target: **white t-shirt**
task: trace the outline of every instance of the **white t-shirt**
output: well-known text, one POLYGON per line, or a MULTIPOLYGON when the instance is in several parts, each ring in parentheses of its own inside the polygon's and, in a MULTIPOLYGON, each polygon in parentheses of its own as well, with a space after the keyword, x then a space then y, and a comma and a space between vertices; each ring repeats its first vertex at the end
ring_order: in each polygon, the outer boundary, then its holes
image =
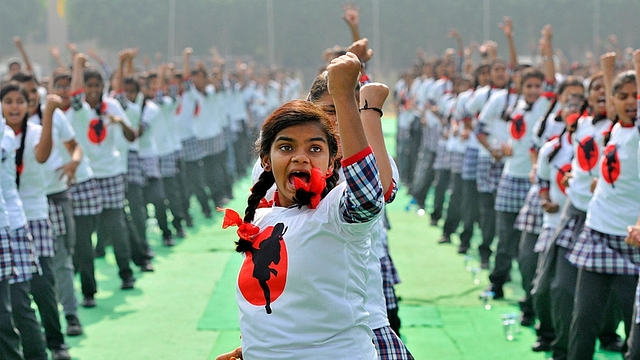
POLYGON ((82 102, 82 108, 78 110, 70 109, 67 115, 76 133, 78 142, 89 159, 95 178, 107 178, 126 173, 127 169, 127 154, 123 154, 119 149, 122 148, 121 144, 127 141, 124 137, 122 126, 113 122, 105 115, 108 114, 121 117, 126 124, 131 126, 127 116, 117 100, 105 97, 103 100, 103 109, 101 118, 102 123, 98 118, 96 111, 90 107, 88 103, 82 102))
MULTIPOLYGON (((160 157, 167 156, 177 151, 178 150, 179 138, 176 134, 176 130, 174 126, 174 112, 177 106, 177 103, 167 96, 163 96, 159 104, 156 102, 156 109, 152 109, 156 116, 150 121, 153 125, 150 130, 150 134, 153 138, 156 145, 156 155, 160 157)), ((148 102, 146 107, 148 107, 150 102, 148 102)), ((150 117, 154 115, 149 114, 150 117)))
MULTIPOLYGON (((494 89, 489 99, 483 107, 478 118, 479 126, 482 126, 488 135, 487 139, 493 149, 500 149, 502 144, 507 144, 509 140, 509 124, 502 117, 504 111, 508 113, 514 109, 520 97, 515 93, 511 93, 506 89, 494 89)), ((483 146, 479 146, 479 156, 486 157, 491 157, 490 152, 483 146)))
POLYGON ((0 173, 0 184, 5 202, 11 230, 16 230, 25 226, 27 222, 23 207, 22 201, 19 195, 16 183, 15 143, 15 136, 13 130, 7 126, 3 118, 2 123, 5 128, 3 136, 0 145, 2 149, 2 170, 0 173))
POLYGON ((225 119, 226 117, 226 99, 227 97, 222 89, 217 89, 212 85, 208 85, 205 89, 205 94, 200 93, 194 88, 191 90, 200 105, 199 111, 193 120, 193 125, 195 133, 195 137, 200 140, 215 138, 221 134, 226 123, 225 119))
POLYGON ((366 297, 367 267, 367 257, 371 250, 369 233, 378 220, 365 223, 350 224, 343 221, 339 204, 347 185, 341 184, 331 190, 316 209, 275 207, 258 209, 253 223, 262 230, 254 244, 267 247, 274 253, 269 259, 261 259, 257 271, 250 256, 245 257, 238 279, 236 295, 239 308, 243 355, 248 359, 326 359, 328 354, 339 354, 341 358, 374 360, 377 356, 368 324, 368 314, 364 306, 366 297), (256 277, 269 278, 269 283, 272 313, 268 315, 265 309, 265 295, 256 277), (270 243, 259 242, 262 237, 270 243))
POLYGON ((508 143, 511 147, 513 152, 512 156, 506 157, 503 173, 515 178, 528 178, 532 165, 530 154, 533 134, 532 128, 535 123, 548 109, 550 101, 546 97, 540 96, 531 106, 531 110, 525 111, 528 105, 524 99, 519 100, 514 111, 511 114, 511 120, 508 125, 509 137, 508 143))
POLYGON ((613 127, 610 139, 604 148, 597 170, 601 173, 592 198, 589 203, 585 225, 594 230, 610 235, 627 236, 627 226, 636 223, 640 213, 640 198, 639 194, 640 182, 638 175, 638 153, 640 137, 639 128, 635 126, 623 127, 618 123, 613 127))
MULTIPOLYGON (((564 204, 566 200, 566 189, 562 183, 562 179, 566 173, 571 170, 571 161, 573 153, 568 132, 561 137, 557 137, 544 144, 539 152, 537 166, 537 177, 550 182, 549 195, 550 201, 559 205, 559 209, 563 209, 564 204), (555 150, 560 143, 562 145, 550 163, 547 157, 555 150)), ((561 215, 561 211, 554 213, 543 212, 543 228, 554 228, 558 225, 561 215)))
MULTIPOLYGON (((24 147, 22 169, 20 176, 19 194, 23 204, 23 210, 28 221, 48 219, 49 215, 48 210, 48 201, 46 195, 46 188, 41 185, 47 184, 46 178, 52 175, 47 173, 47 169, 45 165, 38 162, 35 156, 35 148, 39 144, 42 131, 42 126, 28 122, 24 147)), ((14 150, 19 150, 23 134, 22 133, 15 136, 14 143, 14 150)))
POLYGON ((567 195, 574 207, 578 209, 587 212, 588 204, 593 195, 591 192, 591 186, 593 179, 599 176, 600 172, 598 166, 604 143, 604 133, 610 129, 612 121, 605 119, 598 121, 594 126, 593 117, 580 117, 576 131, 573 135, 572 143, 574 154, 572 162, 572 174, 567 191, 567 195))
MULTIPOLYGON (((3 193, 1 190, 2 181, 0 181, 0 227, 4 228, 10 226, 9 217, 6 204, 4 198, 3 193)), ((0 122, 0 143, 1 161, 2 161, 1 165, 4 170, 4 161, 12 161, 9 157, 9 153, 6 152, 2 146, 2 140, 4 136, 5 128, 4 121, 3 118, 0 122)))
MULTIPOLYGON (((90 161, 88 157, 85 148, 82 149, 83 155, 82 160, 78 165, 75 173, 76 183, 81 183, 89 180, 90 179, 94 178, 93 171, 90 165, 90 161)), ((74 111, 71 107, 64 111, 65 120, 75 135, 75 131, 70 121, 69 116, 73 116, 74 111)), ((75 138, 77 143, 82 147, 82 144, 75 138)), ((67 152, 66 147, 65 148, 65 152, 67 152)), ((54 130, 56 125, 54 124, 54 130)), ((54 119, 55 122, 55 116, 54 119)))
MULTIPOLYGON (((458 123, 459 133, 462 133, 465 128, 465 125, 463 120, 469 116, 466 110, 466 104, 470 99, 474 93, 474 89, 469 89, 459 94, 458 95, 458 99, 454 113, 454 117, 458 123)), ((468 138, 465 140, 461 138, 460 139, 465 148, 477 149, 479 145, 475 132, 471 131, 468 131, 468 138)), ((473 126, 477 126, 477 119, 472 115, 471 120, 473 126)), ((466 151, 463 148, 462 152, 466 151)))
POLYGON ((175 122, 177 125, 177 131, 179 135, 179 139, 182 141, 196 137, 193 124, 197 102, 196 98, 191 90, 188 90, 183 92, 178 101, 178 105, 175 112, 175 122))

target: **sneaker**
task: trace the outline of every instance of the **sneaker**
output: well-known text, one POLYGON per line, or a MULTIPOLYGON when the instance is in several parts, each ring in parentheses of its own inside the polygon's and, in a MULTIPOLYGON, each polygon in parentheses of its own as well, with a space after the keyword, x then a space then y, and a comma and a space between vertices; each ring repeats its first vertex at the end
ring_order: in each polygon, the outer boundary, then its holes
POLYGON ((458 254, 466 255, 468 251, 469 248, 466 246, 460 245, 457 250, 458 254))
POLYGON ((535 323, 535 317, 529 314, 526 314, 522 313, 520 319, 520 323, 522 327, 530 327, 534 325, 535 323))
POLYGON ((83 330, 78 318, 74 315, 67 315, 66 318, 67 324, 67 328, 66 335, 69 336, 78 336, 83 334, 83 330))
POLYGON ((175 241, 172 235, 168 234, 170 235, 163 235, 163 245, 167 247, 171 247, 175 245, 175 241))
POLYGON ((203 213, 205 217, 205 218, 210 219, 212 218, 212 214, 211 211, 204 211, 203 213))
POLYGON ((450 236, 446 235, 444 235, 438 240, 438 244, 450 244, 451 242, 450 236))
POLYGON ((186 233, 183 228, 181 228, 176 231, 176 236, 181 239, 185 238, 186 237, 186 233))
POLYGON ((190 228, 192 228, 194 226, 193 219, 192 220, 191 216, 188 216, 185 220, 186 226, 190 228))
POLYGON ((538 337, 537 341, 532 345, 532 351, 537 352, 546 352, 551 351, 551 340, 538 337))
POLYGON ((130 290, 134 288, 135 280, 135 278, 131 277, 130 278, 124 279, 122 282, 121 289, 124 290, 130 290))
POLYGON ((140 270, 143 272, 153 272, 154 270, 154 268, 150 261, 148 261, 146 262, 140 266, 140 270))
POLYGON ((96 307, 96 302, 93 296, 85 296, 81 304, 82 307, 87 308, 91 308, 96 307))
POLYGON ((618 338, 611 341, 603 342, 601 339, 600 344, 600 349, 605 351, 616 352, 625 352, 622 350, 625 350, 624 342, 618 337, 618 338))
POLYGON ((71 360, 70 354, 68 352, 67 346, 64 344, 59 347, 61 348, 51 350, 52 354, 52 359, 55 360, 71 360))
POLYGON ((482 270, 486 270, 490 269, 490 265, 488 260, 482 260, 480 266, 480 267, 482 270))
POLYGON ((494 293, 493 298, 495 300, 503 299, 504 298, 504 294, 502 285, 492 284, 485 289, 485 291, 489 291, 494 293))

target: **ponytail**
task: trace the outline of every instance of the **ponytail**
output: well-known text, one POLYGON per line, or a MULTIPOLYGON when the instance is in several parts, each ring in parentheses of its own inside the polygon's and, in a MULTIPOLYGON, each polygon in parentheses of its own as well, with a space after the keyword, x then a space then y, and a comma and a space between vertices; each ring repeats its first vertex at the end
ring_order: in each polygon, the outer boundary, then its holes
POLYGON ((16 184, 19 189, 20 183, 20 176, 22 171, 25 146, 25 143, 27 135, 28 114, 25 116, 21 125, 21 129, 22 137, 20 142, 20 146, 17 150, 15 159, 16 169, 16 184))
POLYGON ((554 109, 558 101, 558 97, 554 97, 549 106, 547 110, 547 111, 543 117, 538 130, 537 134, 536 134, 538 138, 542 138, 542 134, 543 135, 546 128, 546 125, 548 117, 550 116, 554 109))
MULTIPOLYGON (((260 202, 265 196, 268 190, 272 187, 275 182, 272 171, 263 171, 258 180, 253 186, 251 190, 251 194, 248 199, 243 221, 249 223, 254 220, 256 210, 259 206, 260 202)), ((242 253, 251 250, 252 244, 249 240, 239 239, 236 243, 236 251, 242 253)))

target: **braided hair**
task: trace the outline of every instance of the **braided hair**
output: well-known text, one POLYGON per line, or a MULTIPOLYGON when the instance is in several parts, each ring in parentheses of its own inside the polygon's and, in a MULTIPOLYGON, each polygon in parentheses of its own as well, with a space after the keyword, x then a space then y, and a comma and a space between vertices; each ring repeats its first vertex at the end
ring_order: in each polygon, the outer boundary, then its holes
MULTIPOLYGON (((260 136, 256 142, 256 151, 261 158, 269 157, 272 145, 279 133, 288 127, 312 123, 317 124, 327 136, 328 150, 333 163, 327 165, 334 165, 334 171, 326 180, 326 187, 321 195, 322 199, 337 185, 338 179, 337 166, 340 160, 336 158, 338 151, 337 133, 326 114, 314 104, 305 100, 293 100, 283 105, 272 113, 264 122, 261 131, 260 136)), ((263 171, 258 180, 252 187, 243 218, 244 222, 252 222, 260 202, 275 182, 272 171, 263 171)), ((309 205, 312 194, 298 188, 295 195, 295 200, 299 207, 309 205)), ((249 240, 239 239, 236 243, 236 251, 244 252, 252 246, 249 240)))

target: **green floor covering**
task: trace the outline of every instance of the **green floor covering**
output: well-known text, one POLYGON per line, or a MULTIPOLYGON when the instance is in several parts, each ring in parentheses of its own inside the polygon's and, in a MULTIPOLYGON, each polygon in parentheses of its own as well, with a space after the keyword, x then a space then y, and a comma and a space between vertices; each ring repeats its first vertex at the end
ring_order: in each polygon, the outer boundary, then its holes
MULTIPOLYGON (((220 353, 231 350, 240 344, 235 297, 235 277, 240 264, 240 255, 233 252, 236 231, 220 229, 221 215, 217 213, 212 221, 199 215, 199 208, 195 202, 191 212, 195 218, 196 227, 188 229, 188 236, 172 248, 161 247, 161 235, 153 225, 149 230, 149 238, 156 253, 154 273, 137 274, 136 290, 120 291, 115 260, 110 253, 103 259, 95 260, 99 289, 96 308, 78 310, 85 329, 85 335, 67 339, 73 359, 92 360, 192 359, 197 360, 213 359, 220 353)), ((518 313, 517 302, 522 295, 517 271, 512 272, 513 281, 505 287, 505 300, 491 302, 491 309, 486 311, 477 294, 487 285, 488 271, 476 273, 478 284, 474 282, 474 269, 479 265, 474 245, 468 260, 456 253, 457 236, 453 237, 454 245, 437 245, 441 230, 428 224, 428 216, 420 217, 414 211, 406 212, 406 189, 402 189, 396 201, 387 208, 392 227, 390 234, 390 250, 403 282, 396 289, 401 300, 402 338, 416 359, 512 360, 545 359, 545 354, 531 352, 530 348, 535 339, 532 328, 519 328, 512 342, 505 339, 501 314, 518 313)), ((246 179, 235 187, 236 199, 228 205, 240 212, 244 207, 243 200, 248 184, 246 179)), ((595 359, 622 359, 619 354, 600 352, 595 359)), ((385 132, 392 134, 394 122, 385 120, 385 132)), ((337 358, 329 354, 328 359, 337 358)))

